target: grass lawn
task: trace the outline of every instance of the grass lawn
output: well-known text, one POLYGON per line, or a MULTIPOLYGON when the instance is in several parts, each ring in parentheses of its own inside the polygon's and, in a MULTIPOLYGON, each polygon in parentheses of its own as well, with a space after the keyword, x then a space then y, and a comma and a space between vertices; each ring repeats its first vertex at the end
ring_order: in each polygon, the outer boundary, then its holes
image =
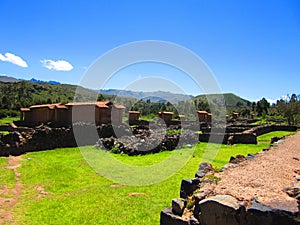
POLYGON ((8 117, 0 119, 0 124, 9 124, 13 122, 14 121, 16 121, 20 119, 20 117, 8 117))
MULTIPOLYGON (((201 143, 195 146, 195 151, 187 164, 178 172, 164 181, 153 185, 136 187, 131 186, 113 185, 114 183, 99 175, 92 169, 84 159, 78 148, 69 148, 29 153, 24 155, 18 170, 21 174, 22 190, 22 195, 13 209, 15 221, 19 224, 119 224, 159 224, 159 216, 161 210, 171 205, 171 200, 179 196, 181 180, 185 178, 193 178, 200 161, 212 160, 213 166, 219 168, 229 161, 230 156, 240 154, 256 153, 269 146, 270 139, 274 136, 284 136, 292 132, 275 132, 268 134, 258 137, 259 145, 235 145, 231 146, 223 145, 217 153, 212 155, 203 153, 216 149, 220 145, 201 143), (44 188, 45 194, 40 193, 44 188)), ((161 152, 161 153, 142 156, 112 155, 121 162, 132 165, 140 166, 151 165, 166 159, 173 152, 161 152)), ((0 185, 13 185, 13 173, 2 168, 7 164, 6 158, 0 158, 0 185)), ((83 151, 90 152, 100 151, 90 147, 85 147, 83 151)), ((186 149, 175 150, 180 154, 187 150, 186 149)))

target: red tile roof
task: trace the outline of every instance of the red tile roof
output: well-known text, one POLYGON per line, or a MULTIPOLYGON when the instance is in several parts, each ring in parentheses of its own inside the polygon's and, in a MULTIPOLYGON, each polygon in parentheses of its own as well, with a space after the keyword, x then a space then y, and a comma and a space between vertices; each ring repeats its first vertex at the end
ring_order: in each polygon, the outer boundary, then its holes
POLYGON ((198 114, 208 114, 208 112, 206 111, 197 111, 198 114))
POLYGON ((122 105, 118 104, 113 105, 112 101, 99 101, 95 102, 71 102, 64 105, 60 103, 52 104, 48 104, 36 105, 30 106, 28 109, 24 108, 19 109, 22 111, 30 111, 30 109, 42 108, 46 108, 53 109, 56 107, 57 108, 63 109, 67 109, 67 106, 96 106, 100 108, 109 108, 110 104, 111 106, 112 104, 115 108, 122 109, 126 108, 122 105))
POLYGON ((140 114, 140 112, 138 111, 129 111, 129 114, 140 114))
POLYGON ((114 104, 110 101, 99 101, 95 102, 74 102, 66 104, 66 106, 81 106, 86 105, 84 106, 88 105, 92 106, 95 105, 100 108, 109 108, 110 105, 113 105, 115 108, 122 109, 126 108, 122 105, 118 104, 114 104))
POLYGON ((36 105, 30 106, 29 109, 42 108, 46 108, 46 107, 50 109, 54 109, 58 104, 59 106, 59 103, 55 104, 50 104, 36 105))
POLYGON ((125 106, 118 104, 114 104, 114 107, 120 109, 125 109, 125 106))
POLYGON ((57 105, 54 107, 61 109, 66 109, 68 108, 64 105, 57 105))
POLYGON ((20 108, 20 111, 24 112, 25 111, 30 111, 30 109, 28 108, 20 108))

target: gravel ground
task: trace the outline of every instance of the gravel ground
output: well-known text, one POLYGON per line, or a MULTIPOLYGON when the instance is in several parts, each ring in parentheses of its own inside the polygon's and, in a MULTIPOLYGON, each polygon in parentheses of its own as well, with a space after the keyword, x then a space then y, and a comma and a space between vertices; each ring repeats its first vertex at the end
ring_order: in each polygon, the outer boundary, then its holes
POLYGON ((217 173, 216 176, 220 177, 221 181, 215 186, 214 191, 215 194, 227 194, 236 197, 237 199, 249 202, 255 198, 260 202, 273 208, 298 212, 298 204, 296 199, 288 196, 288 194, 283 190, 288 187, 293 187, 294 185, 300 177, 300 131, 297 134, 289 136, 276 146, 272 147, 269 151, 261 152, 257 157, 238 164, 234 167, 229 168, 221 173, 217 173))

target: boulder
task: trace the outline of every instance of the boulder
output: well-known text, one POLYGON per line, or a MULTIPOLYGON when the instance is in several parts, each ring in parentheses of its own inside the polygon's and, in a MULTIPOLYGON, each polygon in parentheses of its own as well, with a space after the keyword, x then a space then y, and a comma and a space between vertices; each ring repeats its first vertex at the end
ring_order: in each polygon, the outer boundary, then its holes
POLYGON ((199 165, 197 173, 196 172, 195 177, 201 178, 203 177, 209 172, 213 171, 213 169, 212 165, 208 162, 203 162, 199 165))
POLYGON ((199 182, 201 182, 197 179, 189 180, 191 179, 184 179, 184 181, 183 179, 181 183, 180 194, 180 198, 186 198, 190 195, 196 190, 199 188, 199 182))
POLYGON ((238 200, 231 196, 227 195, 217 195, 205 199, 199 202, 198 205, 199 203, 200 215, 199 213, 200 224, 207 225, 240 225, 240 222, 239 213, 241 205, 239 204, 238 200))
POLYGON ((261 203, 255 199, 251 202, 251 206, 247 209, 247 213, 246 217, 247 225, 298 225, 300 224, 299 217, 298 220, 295 214, 295 213, 277 209, 274 209, 261 203))
POLYGON ((170 207, 161 211, 160 218, 160 225, 189 225, 189 222, 186 220, 180 217, 173 214, 172 212, 172 208, 170 207))
POLYGON ((185 208, 186 208, 186 203, 187 203, 185 199, 181 198, 175 198, 177 199, 173 199, 172 202, 172 211, 175 215, 182 216, 183 213, 185 208))

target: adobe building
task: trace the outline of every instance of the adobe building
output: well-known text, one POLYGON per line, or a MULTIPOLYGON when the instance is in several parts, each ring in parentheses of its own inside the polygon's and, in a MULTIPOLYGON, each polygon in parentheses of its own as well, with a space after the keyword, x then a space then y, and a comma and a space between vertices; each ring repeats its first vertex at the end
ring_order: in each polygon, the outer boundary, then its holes
POLYGON ((127 112, 129 113, 129 119, 128 117, 129 123, 130 125, 134 125, 138 124, 139 119, 140 115, 140 112, 138 111, 131 111, 127 112))
POLYGON ((45 104, 43 105, 37 105, 31 106, 28 108, 21 108, 20 111, 20 120, 23 121, 30 123, 42 123, 47 122, 54 121, 55 115, 55 106, 60 104, 45 104))
POLYGON ((212 122, 212 114, 210 113, 208 113, 206 118, 206 122, 209 124, 213 123, 212 122))
POLYGON ((232 115, 232 119, 235 120, 238 118, 239 113, 235 112, 233 112, 232 115))
POLYGON ((158 114, 159 118, 163 119, 165 122, 170 122, 172 119, 174 113, 172 112, 167 112, 163 111, 165 112, 159 112, 158 114))
POLYGON ((185 121, 186 120, 185 115, 181 114, 179 115, 178 116, 180 121, 185 121))
POLYGON ((197 111, 197 115, 198 115, 199 122, 207 122, 207 120, 208 112, 206 111, 197 111))
POLYGON ((113 122, 115 124, 122 124, 122 119, 123 111, 125 107, 121 105, 114 104, 109 101, 100 101, 96 102, 74 102, 63 105, 64 104, 55 104, 35 105, 28 108, 21 108, 20 111, 21 111, 20 120, 27 124, 36 124, 48 122, 56 122, 63 125, 69 125, 73 122, 81 122, 101 124, 109 124, 113 122), (94 114, 94 116, 89 116, 94 114))

